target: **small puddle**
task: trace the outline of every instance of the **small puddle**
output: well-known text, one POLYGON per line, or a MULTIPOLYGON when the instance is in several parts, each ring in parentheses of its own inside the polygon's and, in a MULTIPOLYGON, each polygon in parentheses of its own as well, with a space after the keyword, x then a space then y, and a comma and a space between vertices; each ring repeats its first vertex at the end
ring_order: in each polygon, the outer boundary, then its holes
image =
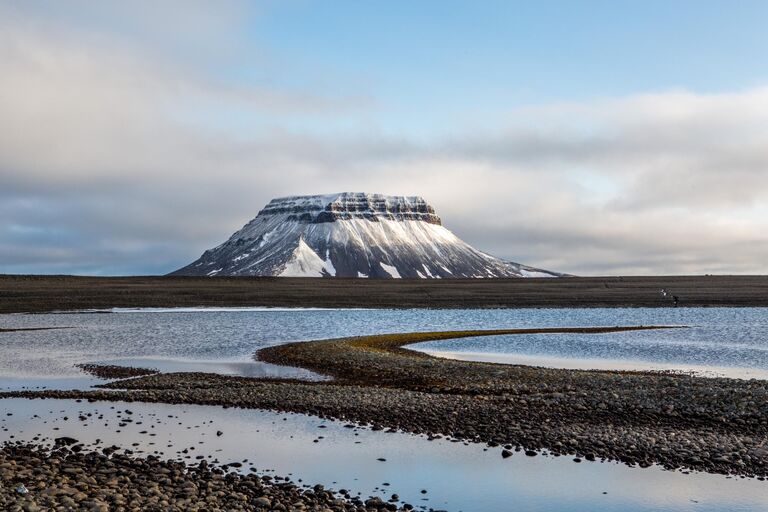
POLYGON ((153 454, 194 463, 200 458, 221 463, 240 462, 242 472, 254 467, 259 473, 286 476, 309 485, 319 483, 336 490, 344 488, 364 496, 377 495, 387 499, 394 493, 419 509, 443 509, 451 511, 525 510, 530 511, 645 511, 670 510, 713 511, 747 511, 766 510, 768 482, 699 473, 668 472, 656 467, 641 469, 605 462, 573 462, 570 457, 526 456, 520 453, 503 460, 499 448, 488 449, 476 444, 467 445, 442 439, 428 441, 425 437, 346 426, 343 422, 329 421, 306 415, 203 406, 57 400, 3 399, 0 403, 0 441, 50 441, 53 437, 70 436, 89 444, 100 438, 102 446, 115 444, 141 454, 153 454))

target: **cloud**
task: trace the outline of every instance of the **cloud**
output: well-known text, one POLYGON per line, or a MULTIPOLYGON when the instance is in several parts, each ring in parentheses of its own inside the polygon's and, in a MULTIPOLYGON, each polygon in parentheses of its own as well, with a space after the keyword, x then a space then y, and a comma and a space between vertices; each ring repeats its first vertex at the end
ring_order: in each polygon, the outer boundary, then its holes
POLYGON ((508 259, 577 274, 722 273, 768 273, 766 224, 768 191, 768 87, 723 94, 702 94, 682 90, 499 110, 483 130, 465 128, 459 119, 453 129, 416 138, 406 128, 396 136, 375 128, 379 104, 364 90, 352 96, 320 94, 310 81, 301 87, 276 86, 292 73, 291 63, 271 60, 268 49, 253 47, 243 21, 260 14, 249 2, 160 6, 120 2, 62 8, 58 2, 28 2, 0 8, 0 237, 0 272, 161 273, 185 264, 244 224, 272 197, 350 190, 423 195, 435 205, 447 226, 476 247, 508 259), (244 62, 276 80, 266 82, 242 78, 237 72, 244 62))
POLYGON ((689 92, 670 92, 588 102, 524 108, 508 114, 516 119, 501 133, 488 133, 466 139, 460 136, 452 146, 458 154, 500 163, 524 164, 559 171, 566 165, 574 169, 587 169, 607 180, 616 180, 631 186, 628 205, 632 207, 653 206, 660 201, 729 207, 747 200, 755 201, 764 198, 768 189, 752 185, 765 183, 768 151, 765 143, 768 138, 768 88, 759 88, 731 94, 697 94, 689 92))

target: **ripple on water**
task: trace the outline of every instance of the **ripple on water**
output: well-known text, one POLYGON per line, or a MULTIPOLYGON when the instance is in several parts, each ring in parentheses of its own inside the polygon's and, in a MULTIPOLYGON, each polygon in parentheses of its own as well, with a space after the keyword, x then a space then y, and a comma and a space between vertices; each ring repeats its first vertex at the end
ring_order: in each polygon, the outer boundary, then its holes
POLYGON ((0 376, 7 378, 83 378, 74 365, 91 362, 143 358, 172 361, 176 364, 199 364, 211 369, 211 362, 221 362, 216 371, 232 374, 263 371, 236 363, 252 363, 252 354, 260 348, 283 342, 391 332, 612 325, 690 325, 690 329, 586 335, 529 335, 447 341, 426 345, 425 349, 464 353, 469 352, 555 359, 583 358, 592 360, 674 365, 681 368, 692 367, 735 368, 759 372, 768 371, 768 308, 667 308, 444 310, 342 310, 218 308, 203 309, 99 313, 0 315, 0 328, 65 326, 73 329, 0 333, 0 376))

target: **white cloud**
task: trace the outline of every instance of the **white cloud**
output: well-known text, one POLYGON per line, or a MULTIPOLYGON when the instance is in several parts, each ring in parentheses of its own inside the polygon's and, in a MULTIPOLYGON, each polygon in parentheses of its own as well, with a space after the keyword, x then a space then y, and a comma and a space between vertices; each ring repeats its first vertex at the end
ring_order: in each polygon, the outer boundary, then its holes
MULTIPOLYGON (((678 91, 513 109, 499 115, 484 132, 462 130, 459 122, 450 137, 435 135, 431 141, 384 135, 373 128, 358 131, 340 128, 360 117, 376 119, 364 90, 358 97, 330 97, 315 93, 310 82, 304 91, 223 79, 222 69, 254 53, 239 37, 248 4, 233 3, 173 8, 147 16, 132 2, 97 10, 90 24, 58 8, 44 14, 39 5, 0 10, 0 271, 157 272, 174 270, 240 227, 273 196, 353 190, 422 195, 435 204, 446 225, 480 249, 518 261, 578 274, 767 272, 768 236, 765 231, 768 190, 768 88, 760 88, 725 94, 700 94, 678 91), (171 39, 163 29, 175 21, 179 28, 171 39), (205 41, 218 41, 213 49, 203 50, 205 41)), ((253 64, 287 72, 290 62, 273 67, 264 51, 253 64)))

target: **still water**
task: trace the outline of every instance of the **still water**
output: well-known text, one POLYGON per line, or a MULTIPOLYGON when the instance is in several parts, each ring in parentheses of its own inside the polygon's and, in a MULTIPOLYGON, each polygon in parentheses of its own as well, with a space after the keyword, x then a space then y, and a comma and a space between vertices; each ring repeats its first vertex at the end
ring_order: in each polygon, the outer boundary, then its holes
POLYGON ((67 327, 55 330, 0 333, 0 387, 15 387, 31 378, 56 388, 83 384, 83 374, 73 365, 88 362, 111 362, 149 366, 168 371, 186 369, 255 376, 317 377, 304 371, 283 369, 252 361, 252 355, 259 348, 284 342, 392 332, 473 329, 637 325, 685 325, 691 328, 591 335, 559 334, 483 337, 418 344, 416 348, 449 357, 576 368, 671 368, 740 377, 768 378, 768 308, 575 309, 463 310, 329 310, 306 309, 220 308, 212 309, 128 310, 66 314, 0 315, 0 328, 27 327, 67 327))

